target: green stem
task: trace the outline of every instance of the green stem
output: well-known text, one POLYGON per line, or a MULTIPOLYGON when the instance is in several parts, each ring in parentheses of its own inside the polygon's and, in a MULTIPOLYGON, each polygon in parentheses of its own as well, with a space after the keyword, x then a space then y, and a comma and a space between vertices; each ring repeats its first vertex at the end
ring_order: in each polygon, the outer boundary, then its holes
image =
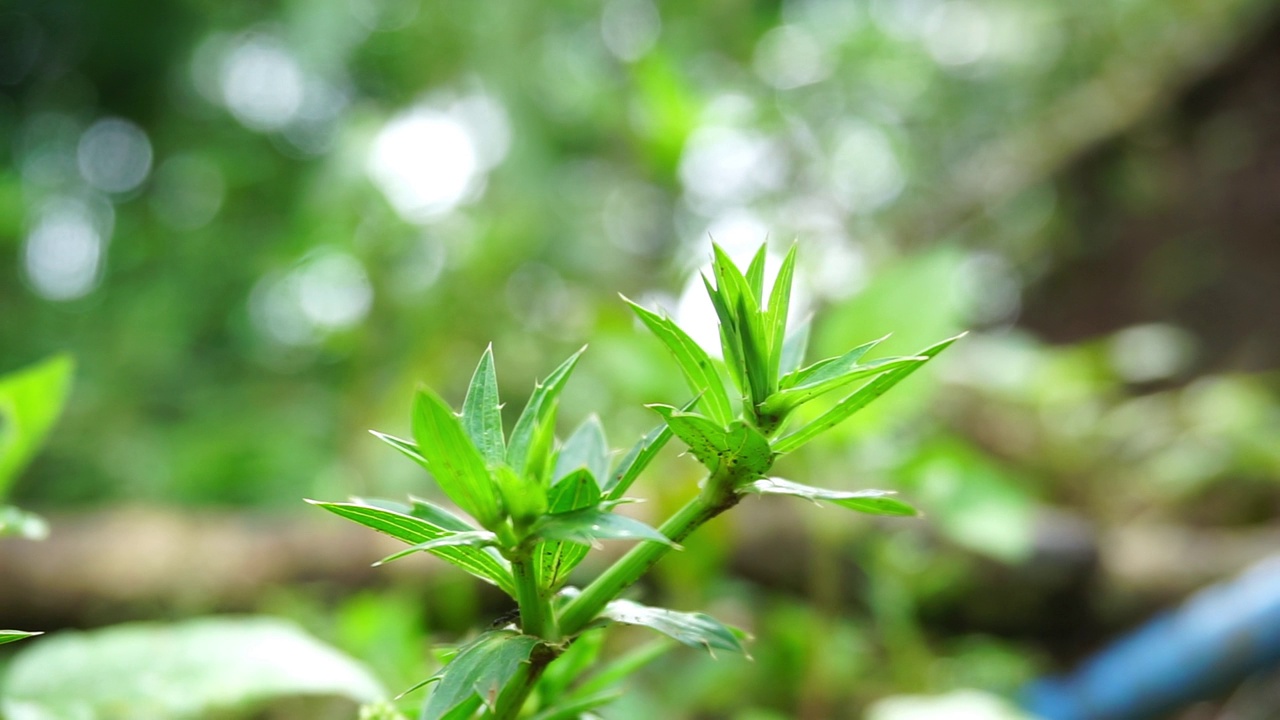
POLYGON ((551 661, 557 657, 559 653, 550 650, 550 646, 539 646, 530 657, 529 662, 521 665, 514 676, 510 679, 498 699, 491 717, 495 720, 515 720, 541 676, 551 661))
POLYGON ((559 641, 559 634, 548 598, 543 595, 537 581, 530 555, 526 552, 521 555, 510 559, 517 592, 516 597, 519 606, 521 631, 525 634, 535 636, 552 643, 559 641))
MULTIPOLYGON (((607 603, 617 598, 621 592, 634 583, 671 549, 671 545, 646 540, 639 544, 608 568, 565 606, 559 617, 559 629, 564 636, 571 636, 581 631, 598 616, 607 603)), ((703 492, 684 506, 658 529, 674 543, 680 543, 703 524, 736 504, 739 498, 724 479, 715 474, 706 481, 703 492)))

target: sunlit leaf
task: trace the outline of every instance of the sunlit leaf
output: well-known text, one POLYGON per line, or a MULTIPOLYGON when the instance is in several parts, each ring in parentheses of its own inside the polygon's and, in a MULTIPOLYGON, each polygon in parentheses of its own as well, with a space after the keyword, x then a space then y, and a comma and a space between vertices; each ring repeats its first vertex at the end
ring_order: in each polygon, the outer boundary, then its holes
POLYGON ((42 634, 41 632, 33 632, 13 630, 0 630, 0 645, 6 644, 42 634))
POLYGON ((646 606, 629 600, 621 599, 610 602, 600 616, 621 623, 649 627, 686 645, 709 650, 720 649, 747 655, 740 632, 734 630, 706 614, 679 612, 667 609, 646 606))
POLYGON ((768 383, 770 392, 777 389, 780 374, 789 370, 781 370, 785 357, 786 326, 798 246, 793 244, 782 262, 772 287, 766 311, 765 328, 769 343, 767 363, 770 372, 768 383))
POLYGON ((840 491, 811 487, 780 478, 771 477, 756 480, 741 487, 740 492, 767 495, 783 495, 802 498, 815 502, 826 502, 867 514, 895 516, 915 516, 919 512, 907 503, 894 499, 895 492, 880 490, 840 491))
POLYGON ((597 481, 604 482, 608 475, 609 448, 603 427, 597 415, 590 415, 565 441, 557 457, 553 479, 557 480, 580 468, 586 468, 597 481))
POLYGON ((48 526, 45 520, 37 515, 13 506, 0 504, 0 537, 17 536, 32 540, 41 540, 48 536, 48 526))
POLYGON ((60 355, 0 377, 0 498, 5 497, 11 483, 32 459, 61 412, 70 389, 74 365, 69 356, 60 355))
POLYGON ((752 291, 755 298, 763 300, 763 284, 766 258, 767 254, 767 243, 762 243, 759 247, 748 267, 745 277, 747 285, 752 291))
MULTIPOLYGON (((456 530, 446 529, 421 518, 378 507, 353 503, 336 503, 307 500, 312 504, 412 545, 420 544, 455 534, 456 530)), ((509 564, 480 548, 465 546, 434 547, 429 552, 480 578, 497 585, 514 598, 515 588, 509 564)))
POLYGON ((544 381, 535 384, 535 388, 514 427, 507 448, 507 463, 518 472, 525 472, 526 459, 537 427, 545 424, 556 400, 586 347, 578 350, 553 371, 544 381))
POLYGON ((784 390, 790 388, 836 377, 844 372, 857 366, 858 361, 872 349, 889 338, 889 334, 858 346, 839 356, 824 359, 804 368, 790 372, 780 379, 780 388, 784 390))
POLYGON ((371 430, 369 432, 379 440, 389 445, 424 468, 429 470, 429 466, 425 457, 419 452, 415 443, 395 436, 377 431, 371 430))
POLYGON ((784 376, 800 368, 803 364, 808 346, 811 328, 810 319, 806 318, 795 330, 788 334, 783 344, 779 363, 778 372, 784 376))
POLYGON ((454 547, 464 547, 479 548, 495 546, 498 538, 492 532, 480 530, 468 531, 452 533, 432 540, 416 544, 408 548, 392 554, 375 563, 375 566, 382 565, 418 552, 454 547))
MULTIPOLYGON (((923 361, 899 366, 878 376, 854 392, 818 418, 792 433, 781 438, 773 443, 773 450, 778 453, 789 452, 801 446, 823 432, 835 426, 882 395, 924 365, 923 361)), ((927 360, 932 359, 964 335, 960 335, 940 342, 917 354, 927 360)))
POLYGON ((535 527, 533 534, 542 538, 586 545, 598 546, 600 540, 643 540, 660 542, 675 546, 668 538, 652 527, 638 520, 597 508, 585 508, 580 510, 545 516, 535 527))
POLYGON ((896 368, 923 363, 928 358, 912 356, 879 359, 863 365, 854 365, 837 374, 837 368, 835 364, 830 365, 812 378, 804 383, 776 393, 768 398, 761 407, 761 412, 767 414, 785 413, 821 395, 860 380, 880 374, 896 368))
POLYGON ((465 430, 488 463, 497 463, 505 459, 505 448, 500 403, 491 344, 485 350, 471 380, 463 405, 462 420, 465 430))
POLYGON ((639 318, 668 349, 675 359, 693 393, 700 398, 710 416, 719 422, 726 423, 733 417, 727 393, 711 358, 701 347, 669 318, 652 312, 624 297, 639 318))
POLYGON ((476 695, 491 708, 503 688, 540 642, 538 638, 506 630, 497 630, 484 633, 460 649, 457 655, 431 679, 437 682, 422 715, 423 720, 440 720, 461 703, 476 695))
POLYGON ((418 451, 426 460, 427 466, 441 488, 449 498, 486 528, 492 527, 502 518, 495 487, 486 468, 486 462, 464 429, 459 418, 445 402, 429 388, 422 388, 416 393, 413 411, 413 433, 418 451))
MULTIPOLYGON (((537 569, 540 586, 547 590, 555 590, 565 582, 572 571, 587 555, 589 548, 581 544, 551 539, 536 544, 532 561, 537 569)), ((600 503, 601 495, 598 484, 586 469, 580 469, 573 472, 551 488, 548 512, 553 514, 570 512, 595 507, 600 503)))
POLYGON ((176 623, 136 623, 87 632, 56 633, 22 649, 7 670, 2 714, 11 718, 197 718, 229 716, 277 698, 320 695, 345 697, 357 702, 373 702, 387 695, 376 679, 358 662, 315 639, 291 623, 276 618, 203 618, 176 623))

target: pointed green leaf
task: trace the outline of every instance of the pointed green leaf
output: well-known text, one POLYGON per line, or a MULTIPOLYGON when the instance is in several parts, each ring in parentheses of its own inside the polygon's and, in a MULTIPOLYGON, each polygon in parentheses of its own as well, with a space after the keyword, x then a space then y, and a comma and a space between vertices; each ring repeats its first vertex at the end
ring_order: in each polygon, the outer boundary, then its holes
POLYGON ((900 516, 915 516, 919 514, 917 510, 908 504, 891 497, 897 492, 880 490, 844 491, 829 490, 804 485, 780 478, 772 477, 757 480, 742 487, 740 491, 744 493, 782 495, 804 498, 814 502, 824 501, 863 513, 879 515, 900 516))
POLYGON ((412 507, 405 513, 438 526, 442 529, 461 532, 476 529, 470 523, 446 509, 420 498, 411 497, 412 507))
POLYGON ((491 344, 484 352, 471 380, 463 405, 462 421, 465 429, 474 444, 488 463, 496 463, 505 459, 505 445, 496 375, 491 344))
POLYGON ((745 298, 740 296, 737 313, 740 320, 739 328, 747 382, 750 392, 751 401, 753 406, 764 401, 769 394, 768 385, 771 372, 768 366, 768 341, 764 334, 760 312, 747 306, 745 298))
POLYGON ((710 652, 717 648, 745 655, 749 655, 742 643, 742 634, 703 613, 688 613, 646 606, 624 599, 611 601, 602 613, 602 617, 621 623, 649 627, 686 645, 705 649, 710 652))
POLYGON ((769 343, 769 352, 766 364, 769 370, 768 387, 770 393, 777 389, 780 374, 789 370, 781 370, 785 353, 786 327, 798 245, 793 244, 782 262, 772 288, 766 311, 765 327, 769 343))
POLYGON ((647 406, 660 414, 674 434, 682 440, 696 459, 712 472, 716 471, 729 449, 728 434, 724 428, 709 418, 693 413, 684 413, 671 406, 659 404, 653 404, 647 406))
POLYGON ((413 554, 417 552, 426 551, 449 547, 464 547, 479 548, 495 546, 498 540, 494 533, 482 530, 473 530, 453 533, 431 540, 413 545, 409 548, 394 553, 374 563, 376 567, 413 554))
POLYGON ((833 374, 839 369, 837 363, 829 364, 807 382, 776 393, 768 398, 761 406, 761 413, 766 414, 784 414, 801 405, 832 390, 848 385, 856 381, 884 373, 896 368, 921 364, 929 358, 913 356, 884 358, 848 368, 841 374, 833 374))
MULTIPOLYGON (((882 395, 922 366, 925 362, 919 362, 899 366, 875 378, 854 392, 818 418, 794 432, 780 439, 773 444, 773 450, 778 453, 789 452, 801 446, 826 430, 838 424, 882 395)), ((918 355, 929 360, 935 357, 963 336, 963 334, 938 343, 922 351, 918 355)))
POLYGON ((42 540, 48 536, 48 526, 44 519, 37 515, 13 506, 0 504, 0 537, 16 536, 31 540, 42 540))
POLYGON ((584 346, 568 358, 541 382, 537 383, 512 432, 507 450, 507 463, 518 472, 525 472, 526 461, 537 427, 545 424, 552 411, 556 399, 563 389, 572 371, 586 348, 584 346))
POLYGON ((553 463, 556 459, 555 443, 556 416, 558 409, 558 398, 550 402, 543 418, 535 423, 534 428, 524 462, 523 475, 544 487, 551 485, 553 463))
POLYGON ((762 243, 750 263, 745 277, 748 286, 752 291, 755 297, 759 299, 763 299, 763 285, 765 266, 767 251, 767 243, 762 243))
POLYGON ((608 466, 609 450, 604 430, 597 415, 591 415, 575 430, 563 444, 557 457, 553 479, 557 481, 575 470, 586 468, 598 482, 604 482, 608 476, 608 466))
POLYGON ((31 637, 43 634, 42 632, 32 632, 12 630, 0 630, 0 645, 17 641, 31 637))
POLYGON ((652 527, 638 520, 597 508, 587 508, 545 516, 535 527, 533 534, 542 538, 598 547, 600 540, 642 540, 659 542, 676 547, 668 538, 652 527))
POLYGON ((32 459, 62 410, 70 389, 74 365, 69 356, 60 355, 0 377, 0 498, 5 497, 11 483, 32 459))
POLYGON ((890 337, 887 335, 858 346, 840 356, 824 359, 802 369, 790 372, 781 379, 780 388, 785 390, 793 387, 806 385, 816 381, 820 381, 837 376, 848 370, 857 366, 858 361, 872 349, 890 337))
MULTIPOLYGON (((379 507, 353 503, 336 503, 307 500, 312 504, 412 545, 438 539, 455 533, 423 519, 379 507)), ((514 598, 515 588, 509 564, 504 560, 495 557, 484 549, 465 546, 435 547, 430 552, 480 578, 496 585, 514 598)))
POLYGON ((704 286, 719 319, 718 329, 721 343, 723 357, 729 372, 730 377, 742 398, 749 398, 750 390, 746 377, 745 362, 741 351, 742 344, 738 328, 738 322, 725 299, 705 275, 701 275, 704 286))
POLYGON ((387 434, 372 430, 368 431, 378 439, 394 448, 401 453, 429 471, 429 465, 426 459, 418 450, 416 444, 410 441, 387 434))
POLYGON ((439 681, 428 700, 422 716, 423 720, 441 720, 450 711, 473 696, 479 696, 484 703, 492 708, 501 690, 515 674, 521 664, 527 662, 531 653, 540 642, 539 638, 505 630, 486 632, 463 647, 453 659, 433 677, 439 681))
POLYGON ((735 352, 742 367, 746 390, 753 404, 762 402, 767 394, 768 371, 765 366, 768 350, 758 292, 754 294, 746 279, 720 247, 713 243, 713 269, 717 282, 712 301, 724 327, 727 319, 733 331, 728 333, 730 342, 736 338, 738 345, 735 352))
POLYGON ((624 297, 624 301, 628 303, 639 318, 667 348, 675 359, 693 393, 701 398, 709 415, 724 424, 732 418, 732 411, 726 391, 718 373, 709 355, 671 319, 652 312, 624 297))
POLYGON ((778 371, 784 377, 798 369, 803 365, 808 346, 811 326, 810 318, 806 318, 795 330, 786 337, 783 346, 778 371))
MULTIPOLYGON (((546 540, 537 544, 534 549, 533 562, 537 570, 540 587, 547 590, 556 590, 565 582, 571 572, 587 555, 589 548, 579 544, 557 540, 546 540)), ((548 512, 554 514, 596 507, 600 503, 601 495, 598 484, 588 470, 580 469, 571 473, 551 488, 548 512)))
POLYGON ((428 468, 445 494, 456 504, 486 528, 494 527, 502 518, 496 490, 487 470, 485 460, 464 429, 459 418, 441 398, 428 388, 422 388, 415 395, 412 427, 418 453, 426 459, 428 468))

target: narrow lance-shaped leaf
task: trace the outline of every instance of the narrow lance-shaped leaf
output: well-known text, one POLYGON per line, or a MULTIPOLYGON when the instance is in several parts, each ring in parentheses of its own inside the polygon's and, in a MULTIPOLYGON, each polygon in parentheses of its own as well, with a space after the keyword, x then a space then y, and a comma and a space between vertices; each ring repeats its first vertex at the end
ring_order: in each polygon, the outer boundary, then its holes
MULTIPOLYGON (((546 590, 555 590, 565 582, 571 572, 587 555, 589 548, 581 544, 549 539, 537 544, 534 549, 533 561, 538 573, 539 585, 546 590)), ((588 470, 580 469, 571 473, 551 488, 548 512, 554 514, 595 507, 600 503, 601 495, 598 484, 588 470)))
POLYGON ((919 514, 917 510, 905 502, 893 498, 896 492, 881 490, 841 491, 811 487, 780 478, 771 477, 757 480, 742 487, 740 493, 783 495, 802 498, 815 502, 827 502, 849 509, 868 514, 895 516, 914 516, 919 514))
POLYGON ((534 529, 533 534, 544 539, 555 540, 599 547, 599 540, 641 540, 658 542, 678 547, 659 531, 638 520, 613 513, 599 507, 595 507, 545 516, 534 529))
POLYGON ((695 458, 713 473, 718 469, 723 458, 729 451, 728 437, 724 428, 710 419, 694 413, 683 413, 668 405, 653 404, 647 406, 661 415, 675 435, 683 441, 695 458))
POLYGON ((514 427, 507 448, 507 463, 518 472, 524 472, 528 453, 537 427, 546 423, 547 416, 551 413, 554 402, 561 392, 571 373, 586 347, 578 350, 553 371, 544 381, 536 384, 535 388, 514 427))
MULTIPOLYGON (((929 358, 919 356, 895 357, 879 359, 863 365, 856 365, 846 369, 840 374, 819 373, 815 378, 803 384, 776 393, 768 398, 761 406, 761 412, 771 414, 786 413, 799 406, 830 391, 850 384, 859 380, 884 373, 895 368, 923 363, 929 358)), ((837 367, 833 364, 823 370, 830 369, 834 373, 837 367)))
POLYGON ((505 459, 505 444, 492 348, 490 344, 484 352, 471 380, 463 405, 462 419, 465 430, 488 463, 496 463, 505 459))
POLYGON ((493 528, 501 519, 501 511, 494 485, 487 470, 485 460, 464 429, 458 417, 441 398, 428 388, 421 388, 415 396, 412 427, 418 451, 427 461, 427 466, 441 488, 449 498, 486 528, 493 528))
POLYGON ((374 566, 382 565, 419 552, 449 547, 468 547, 477 548, 490 547, 497 544, 497 536, 492 532, 480 530, 472 530, 453 533, 431 540, 416 544, 408 548, 392 554, 375 563, 374 566))
MULTIPOLYGON (((454 534, 456 530, 446 529, 420 518, 374 506, 352 503, 336 503, 307 500, 312 504, 412 545, 426 542, 454 534)), ((464 546, 436 547, 429 552, 482 579, 495 584, 505 592, 514 597, 515 588, 509 565, 505 560, 497 558, 480 548, 464 546)))
POLYGON ((767 365, 768 359, 768 343, 764 334, 759 310, 747 306, 745 298, 740 297, 737 314, 740 319, 740 334, 747 381, 751 392, 752 408, 764 401, 769 394, 768 385, 770 371, 767 365))
POLYGON ((40 632, 32 632, 13 630, 0 630, 0 645, 16 641, 43 634, 40 632))
POLYGON ((759 247, 748 267, 745 277, 748 286, 756 298, 763 300, 763 283, 767 250, 767 243, 762 243, 759 247))
POLYGON ((784 390, 837 376, 851 368, 856 367, 859 360, 863 357, 872 349, 890 337, 887 335, 858 346, 841 355, 825 359, 803 368, 786 374, 780 381, 780 387, 784 390))
POLYGON ((597 481, 604 482, 608 476, 608 461, 609 455, 608 444, 603 427, 597 415, 591 415, 570 435, 561 448, 556 459, 555 470, 552 476, 555 481, 576 470, 586 468, 597 481))
POLYGON ((786 337, 786 327, 798 245, 793 244, 782 262, 770 293, 765 321, 766 330, 769 346, 768 356, 766 364, 769 370, 768 389, 771 393, 778 388, 779 374, 786 371, 781 369, 784 359, 784 348, 786 337))
POLYGON ((787 336, 783 344, 781 357, 778 369, 779 373, 784 376, 800 368, 803 364, 808 346, 811 327, 810 319, 806 318, 798 327, 787 336))
MULTIPOLYGON (((878 376, 854 392, 818 418, 803 427, 773 443, 773 450, 778 453, 789 452, 801 446, 826 430, 838 424, 882 395, 922 366, 924 362, 903 365, 878 376)), ((963 334, 938 343, 918 353, 927 360, 935 357, 963 336, 963 334)))
POLYGON ((701 347, 669 318, 654 313, 623 297, 639 318, 667 348, 673 356, 693 393, 701 398, 709 415, 722 423, 727 423, 733 416, 727 393, 710 357, 701 347))
POLYGON ((728 369, 730 377, 745 403, 749 403, 750 389, 747 381, 745 361, 742 354, 738 322, 724 298, 705 275, 701 275, 704 286, 719 319, 718 328, 724 360, 728 369))
POLYGON ((486 632, 463 647, 453 659, 431 679, 438 682, 427 702, 422 715, 422 720, 440 720, 460 704, 477 695, 492 709, 501 690, 516 673, 522 663, 527 662, 534 649, 540 642, 538 638, 505 630, 486 632))
POLYGON ((620 599, 610 602, 602 613, 602 617, 621 623, 649 627, 691 647, 702 648, 710 652, 717 649, 748 655, 739 632, 734 630, 708 615, 701 613, 688 613, 646 606, 629 600, 620 599))
POLYGON ((761 402, 766 394, 767 371, 763 364, 769 350, 763 344, 765 340, 759 299, 748 284, 746 279, 719 245, 713 244, 714 261, 713 268, 717 283, 714 295, 720 298, 719 303, 712 299, 723 324, 728 313, 738 344, 739 358, 743 365, 747 393, 754 403, 761 402), (721 304, 727 312, 722 312, 721 304))

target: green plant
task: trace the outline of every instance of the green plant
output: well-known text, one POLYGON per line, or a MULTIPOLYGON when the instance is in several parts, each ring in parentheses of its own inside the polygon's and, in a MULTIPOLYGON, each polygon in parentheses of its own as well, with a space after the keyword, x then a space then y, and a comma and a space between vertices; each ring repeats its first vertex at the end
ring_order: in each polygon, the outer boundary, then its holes
POLYGON ((421 551, 431 552, 505 591, 518 603, 519 621, 481 634, 459 648, 442 670, 419 685, 436 683, 421 716, 429 720, 486 717, 504 720, 527 714, 540 720, 576 717, 612 700, 615 683, 668 648, 667 640, 594 669, 601 642, 597 628, 613 623, 644 625, 690 646, 744 652, 742 634, 706 615, 645 606, 620 596, 666 553, 708 521, 735 506, 745 495, 789 495, 871 514, 909 516, 916 511, 884 490, 845 492, 812 487, 768 475, 777 457, 800 447, 867 405, 947 348, 956 338, 937 343, 914 356, 862 361, 879 341, 863 344, 841 355, 803 366, 808 325, 786 332, 796 254, 794 246, 784 259, 766 301, 764 296, 765 248, 761 247, 744 273, 716 246, 711 278, 703 277, 719 320, 724 363, 716 361, 669 318, 627 301, 640 319, 671 352, 695 397, 686 406, 650 405, 663 421, 611 467, 605 434, 596 419, 587 420, 562 443, 554 436, 557 400, 582 352, 575 353, 536 387, 510 434, 504 433, 491 347, 483 353, 458 414, 432 390, 420 388, 413 403, 412 440, 373 433, 429 471, 447 496, 472 520, 417 498, 406 504, 382 501, 312 502, 327 510, 410 544, 383 562, 421 551), (613 511, 671 436, 678 437, 708 472, 696 496, 656 529, 613 511), (581 590, 564 586, 570 572, 601 540, 633 540, 639 543, 581 590), (817 398, 851 386, 866 381, 816 417, 787 431, 794 410, 817 398))

